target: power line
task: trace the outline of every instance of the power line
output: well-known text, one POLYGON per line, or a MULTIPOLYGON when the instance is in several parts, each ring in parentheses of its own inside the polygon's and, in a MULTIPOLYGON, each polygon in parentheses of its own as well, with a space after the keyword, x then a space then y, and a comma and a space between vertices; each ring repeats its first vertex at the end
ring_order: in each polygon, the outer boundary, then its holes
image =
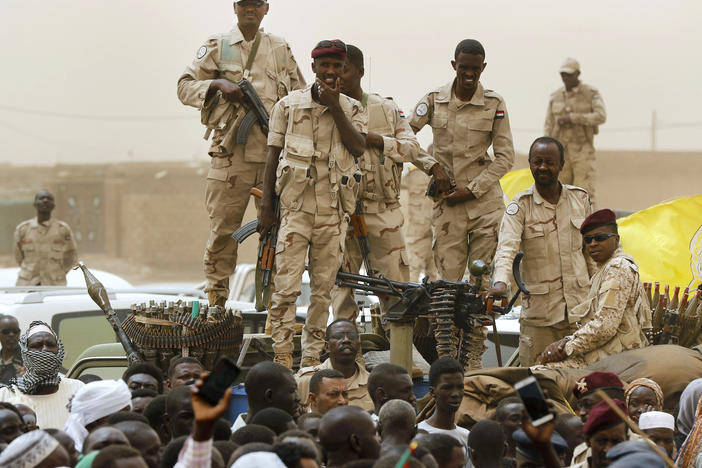
POLYGON ((12 112, 30 115, 77 120, 121 121, 137 121, 141 122, 148 121, 169 121, 192 120, 192 116, 177 116, 155 115, 100 115, 73 113, 68 113, 28 109, 21 108, 10 106, 0 105, 0 111, 12 112))

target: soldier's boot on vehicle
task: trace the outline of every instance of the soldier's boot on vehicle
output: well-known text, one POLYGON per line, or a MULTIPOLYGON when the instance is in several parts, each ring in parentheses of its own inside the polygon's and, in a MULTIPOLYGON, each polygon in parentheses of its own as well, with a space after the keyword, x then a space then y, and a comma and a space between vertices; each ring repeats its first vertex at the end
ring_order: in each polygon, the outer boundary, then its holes
POLYGON ((292 354, 288 353, 276 353, 273 361, 282 365, 292 370, 293 364, 293 359, 292 354))
POLYGON ((209 291, 208 294, 208 301, 210 306, 216 306, 214 305, 225 307, 226 301, 227 298, 222 296, 215 291, 209 291))
POLYGON ((317 366, 321 364, 320 358, 316 358, 312 356, 303 356, 301 360, 300 367, 301 368, 317 366))

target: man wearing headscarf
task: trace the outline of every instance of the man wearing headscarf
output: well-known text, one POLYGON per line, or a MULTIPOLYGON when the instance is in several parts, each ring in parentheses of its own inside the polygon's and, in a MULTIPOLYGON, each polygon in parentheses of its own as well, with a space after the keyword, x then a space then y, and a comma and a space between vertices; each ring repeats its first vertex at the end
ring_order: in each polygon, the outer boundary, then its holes
POLYGON ((626 387, 625 396, 628 413, 631 419, 638 424, 640 416, 645 412, 656 411, 662 411, 664 403, 664 396, 661 387, 653 380, 646 378, 640 378, 633 381, 626 387))
POLYGON ((90 431, 106 423, 107 417, 119 411, 131 409, 131 393, 126 383, 122 380, 102 380, 87 384, 76 393, 70 405, 70 415, 64 427, 64 431, 75 441, 77 451, 82 451, 83 443, 90 431))
POLYGON ((26 369, 25 374, 12 380, 9 386, 0 386, 0 401, 6 401, 16 405, 21 404, 27 405, 36 412, 37 426, 47 428, 59 428, 63 426, 68 418, 68 412, 67 405, 77 390, 85 385, 80 381, 63 377, 59 373, 65 353, 63 345, 49 325, 41 321, 32 321, 27 330, 20 338, 20 349, 26 369))
POLYGON ((68 454, 64 448, 51 436, 47 432, 40 430, 35 430, 22 435, 11 442, 0 455, 0 466, 4 468, 33 468, 41 466, 52 467, 68 466, 70 459, 68 454))

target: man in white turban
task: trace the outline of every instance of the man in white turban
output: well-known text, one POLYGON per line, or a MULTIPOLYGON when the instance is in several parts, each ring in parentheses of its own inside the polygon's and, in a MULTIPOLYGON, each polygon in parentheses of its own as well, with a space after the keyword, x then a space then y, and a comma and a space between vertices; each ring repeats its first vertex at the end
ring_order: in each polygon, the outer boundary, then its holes
POLYGON ((47 432, 40 430, 35 430, 30 432, 26 433, 15 439, 0 454, 0 467, 7 468, 33 468, 41 466, 49 466, 54 467, 67 466, 71 463, 69 456, 65 449, 51 436, 47 432))
POLYGON ((59 374, 65 353, 63 345, 54 331, 45 322, 33 321, 25 333, 20 337, 19 346, 26 370, 25 374, 12 380, 9 386, 0 386, 0 401, 5 401, 16 405, 23 404, 28 406, 36 412, 36 426, 46 428, 62 428, 68 417, 67 404, 78 389, 84 385, 81 381, 67 378, 59 374))
POLYGON ((673 416, 667 413, 658 411, 643 412, 639 418, 639 427, 655 444, 659 446, 674 460, 676 450, 674 436, 675 424, 675 420, 673 416))
POLYGON ((92 430, 105 424, 108 417, 117 412, 131 409, 131 393, 126 383, 122 380, 104 380, 89 383, 77 391, 70 405, 70 414, 63 430, 74 440, 77 451, 82 451, 83 441, 92 430))

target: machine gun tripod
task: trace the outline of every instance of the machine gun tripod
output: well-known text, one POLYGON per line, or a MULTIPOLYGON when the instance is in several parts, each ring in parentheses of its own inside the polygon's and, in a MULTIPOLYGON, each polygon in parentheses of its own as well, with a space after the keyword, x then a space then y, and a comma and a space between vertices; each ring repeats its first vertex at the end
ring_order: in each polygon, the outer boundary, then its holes
MULTIPOLYGON (((518 252, 513 263, 513 273, 518 289, 507 304, 505 298, 500 305, 493 305, 494 299, 489 297, 484 301, 480 285, 468 282, 430 281, 425 278, 421 284, 395 281, 382 277, 370 277, 338 271, 336 278, 336 285, 365 291, 378 295, 397 296, 400 300, 386 311, 385 318, 390 326, 391 362, 410 369, 412 364, 411 357, 412 327, 417 318, 426 317, 433 322, 439 357, 449 356, 458 359, 465 368, 468 358, 468 334, 476 327, 494 324, 495 314, 503 315, 510 312, 520 293, 530 294, 521 278, 520 265, 524 252, 518 252), (457 330, 459 340, 455 340, 457 330)), ((483 262, 477 261, 471 265, 471 273, 478 278, 486 272, 487 267, 483 262)))

